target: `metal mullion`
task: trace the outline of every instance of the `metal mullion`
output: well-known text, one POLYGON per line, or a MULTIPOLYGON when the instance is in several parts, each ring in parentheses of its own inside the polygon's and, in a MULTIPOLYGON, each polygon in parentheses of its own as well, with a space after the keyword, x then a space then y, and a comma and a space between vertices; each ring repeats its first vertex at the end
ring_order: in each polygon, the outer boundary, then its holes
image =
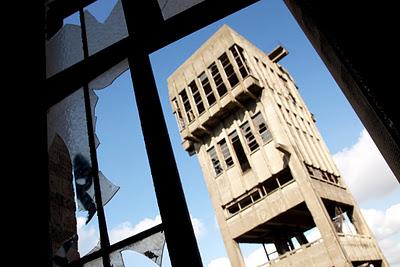
POLYGON ((107 247, 93 252, 88 255, 86 255, 79 259, 68 264, 67 267, 74 267, 83 266, 84 264, 94 260, 102 256, 102 254, 109 254, 121 249, 125 248, 125 247, 135 243, 143 240, 151 236, 156 233, 164 231, 163 223, 160 224, 129 237, 122 240, 107 247))
POLYGON ((128 59, 136 102, 147 154, 160 213, 164 227, 167 246, 172 266, 179 267, 188 265, 187 259, 190 258, 190 266, 197 267, 203 266, 192 225, 177 167, 166 125, 149 57, 148 37, 149 33, 158 32, 162 19, 157 0, 139 2, 126 0, 122 0, 130 41, 130 47, 128 59), (159 16, 153 22, 151 17, 144 26, 141 14, 150 12, 153 16, 157 8, 159 16))
MULTIPOLYGON (((92 170, 95 198, 98 221, 99 226, 100 238, 100 242, 101 248, 108 248, 110 245, 104 211, 102 201, 100 183, 99 175, 99 171, 96 148, 95 141, 93 123, 92 118, 91 107, 88 82, 83 85, 84 89, 84 95, 85 109, 87 124, 87 128, 92 170)), ((79 11, 81 27, 83 51, 84 53, 84 59, 88 58, 88 45, 87 41, 85 21, 84 17, 83 8, 81 7, 79 11)), ((109 253, 103 253, 102 258, 103 263, 103 267, 111 267, 109 253)))

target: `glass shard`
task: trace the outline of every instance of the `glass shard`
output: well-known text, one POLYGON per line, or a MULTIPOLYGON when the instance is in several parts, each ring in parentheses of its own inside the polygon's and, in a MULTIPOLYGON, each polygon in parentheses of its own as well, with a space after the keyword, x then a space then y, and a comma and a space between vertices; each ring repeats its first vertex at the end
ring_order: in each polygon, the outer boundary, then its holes
MULTIPOLYGON (((86 114, 85 107, 83 89, 81 88, 49 109, 47 116, 48 120, 48 144, 51 144, 56 134, 60 136, 67 146, 71 160, 74 174, 76 194, 79 210, 84 210, 88 211, 88 215, 86 223, 88 223, 96 211, 95 200, 94 195, 92 166, 90 158, 90 151, 88 137, 86 114)), ((113 184, 101 173, 99 174, 102 198, 103 205, 107 204, 111 198, 115 195, 119 188, 113 184)), ((96 117, 94 116, 95 108, 99 99, 91 88, 89 91, 91 106, 91 111, 94 130, 96 126, 96 117)), ((97 136, 95 135, 96 148, 99 144, 97 136)))
POLYGON ((165 240, 165 236, 163 231, 154 234, 140 241, 134 243, 125 247, 125 248, 121 249, 121 251, 126 250, 130 250, 135 251, 144 255, 153 261, 160 266, 161 266, 162 262, 163 248, 164 250, 165 240))
POLYGON ((65 24, 49 41, 46 42, 46 77, 50 77, 55 74, 65 69, 82 60, 83 60, 83 54, 81 34, 81 27, 78 25, 65 24))
POLYGON ((195 5, 200 3, 204 1, 205 0, 158 0, 159 5, 164 19, 165 20, 178 14, 190 8, 195 5))
POLYGON ((129 68, 127 59, 125 59, 102 74, 93 80, 89 82, 89 88, 94 89, 102 89, 107 87, 111 85, 114 81, 116 79, 129 68))
POLYGON ((85 10, 85 20, 87 36, 89 52, 89 56, 107 47, 128 36, 128 33, 121 1, 119 0, 115 5, 110 14, 104 22, 104 23, 98 22, 101 20, 98 19, 87 10, 85 10))

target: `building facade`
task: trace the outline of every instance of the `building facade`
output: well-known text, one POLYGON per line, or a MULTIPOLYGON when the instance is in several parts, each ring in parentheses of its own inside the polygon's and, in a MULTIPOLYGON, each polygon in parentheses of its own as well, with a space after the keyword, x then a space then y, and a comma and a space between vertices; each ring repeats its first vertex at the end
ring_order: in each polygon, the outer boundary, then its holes
POLYGON ((288 53, 281 45, 267 55, 225 24, 168 78, 168 85, 171 104, 178 123, 184 149, 191 155, 197 154, 201 166, 229 258, 233 267, 245 266, 239 243, 252 243, 264 245, 267 261, 263 266, 371 266, 389 266, 333 161, 316 127, 314 117, 307 108, 292 77, 278 62, 288 53), (317 233, 318 238, 310 239, 309 232, 317 233))

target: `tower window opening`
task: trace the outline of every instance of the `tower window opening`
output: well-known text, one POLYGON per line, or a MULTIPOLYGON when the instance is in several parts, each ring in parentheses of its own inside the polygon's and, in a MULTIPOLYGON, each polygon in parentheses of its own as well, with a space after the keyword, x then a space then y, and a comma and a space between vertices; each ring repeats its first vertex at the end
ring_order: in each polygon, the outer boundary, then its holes
POLYGON ((185 126, 184 120, 180 109, 179 106, 178 102, 176 98, 175 97, 172 101, 174 106, 174 111, 176 119, 178 123, 179 129, 182 130, 185 126))
POLYGON ((194 101, 199 115, 203 113, 205 110, 203 102, 203 100, 196 84, 195 81, 192 81, 189 85, 189 87, 191 90, 194 101))
POLYGON ((231 87, 233 88, 235 86, 239 83, 239 80, 234 70, 233 66, 230 61, 226 53, 223 53, 219 58, 220 61, 223 67, 225 73, 229 82, 231 87))
POLYGON ((251 129, 249 122, 247 121, 240 127, 245 138, 248 146, 251 152, 255 151, 259 146, 257 142, 255 137, 252 132, 251 129))
POLYGON ((209 151, 208 149, 208 153, 211 160, 212 165, 214 169, 215 175, 217 176, 221 173, 223 172, 222 165, 221 167, 220 161, 216 152, 215 148, 213 146, 209 151))
POLYGON ((227 93, 227 89, 225 84, 220 73, 219 72, 218 68, 215 62, 211 64, 208 69, 210 70, 212 76, 215 83, 218 94, 221 98, 223 96, 227 93))
POLYGON ((264 143, 266 143, 272 140, 272 136, 268 127, 260 111, 253 117, 253 122, 255 126, 257 131, 264 143))
POLYGON ((233 131, 229 136, 229 138, 231 142, 235 152, 237 158, 239 162, 241 168, 243 172, 248 170, 251 168, 248 160, 244 150, 242 144, 236 131, 233 131))
POLYGON ((186 112, 187 118, 189 123, 193 121, 195 118, 190 102, 186 91, 184 88, 180 94, 184 107, 184 108, 186 112))
POLYGON ((274 191, 278 189, 279 188, 279 184, 277 182, 276 177, 273 177, 268 179, 263 183, 263 187, 267 195, 274 191))
POLYGON ((218 143, 221 151, 227 168, 228 168, 234 165, 234 162, 232 157, 225 139, 223 139, 218 143))
POLYGON ((210 83, 208 78, 205 72, 202 72, 199 77, 200 81, 207 99, 209 106, 212 106, 216 101, 216 99, 210 83))
POLYGON ((241 74, 242 78, 243 78, 247 77, 249 73, 249 69, 248 68, 247 63, 243 54, 243 48, 242 48, 235 44, 230 49, 238 66, 240 74, 241 74))

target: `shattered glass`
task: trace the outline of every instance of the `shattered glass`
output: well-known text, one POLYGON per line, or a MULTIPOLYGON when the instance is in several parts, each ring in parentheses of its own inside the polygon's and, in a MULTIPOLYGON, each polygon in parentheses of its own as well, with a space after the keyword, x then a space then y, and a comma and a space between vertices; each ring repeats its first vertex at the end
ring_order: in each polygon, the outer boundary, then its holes
MULTIPOLYGON (((50 77, 67 68, 83 60, 84 59, 83 50, 81 26, 67 23, 51 38, 46 43, 46 77, 50 77)), ((101 22, 87 10, 84 11, 85 22, 86 26, 86 33, 88 45, 89 55, 91 55, 115 43, 128 36, 128 33, 125 18, 121 2, 121 0, 119 0, 111 11, 109 15, 103 23, 101 22)))
POLYGON ((178 14, 192 7, 204 1, 205 0, 158 0, 159 5, 164 19, 165 20, 178 14))
MULTIPOLYGON (((122 253, 124 251, 130 250, 141 254, 145 256, 154 262, 161 267, 162 265, 162 260, 163 252, 165 244, 165 236, 162 230, 141 240, 124 247, 111 253, 110 256, 111 265, 114 267, 124 267, 124 263, 122 253)), ((97 259, 92 261, 85 264, 84 263, 84 267, 98 267, 103 266, 101 258, 97 259)), ((88 253, 89 254, 100 249, 100 242, 88 253)))
POLYGON ((102 89, 107 87, 113 83, 117 78, 129 68, 128 61, 129 60, 125 59, 108 70, 102 74, 91 81, 89 83, 89 88, 96 89, 102 89))
POLYGON ((66 24, 49 40, 46 43, 46 77, 50 77, 55 74, 69 67, 82 60, 83 60, 83 54, 81 32, 81 27, 78 25, 66 24))
POLYGON ((162 262, 163 249, 164 247, 165 241, 165 237, 164 233, 161 231, 159 232, 154 234, 140 241, 139 241, 127 246, 121 250, 121 252, 124 250, 131 250, 142 254, 149 258, 150 260, 154 261, 157 265, 161 266, 162 262))
POLYGON ((103 23, 98 21, 100 20, 96 16, 92 15, 90 11, 85 10, 84 14, 86 27, 87 37, 89 52, 89 56, 107 47, 128 36, 128 33, 124 14, 122 6, 121 0, 119 0, 115 5, 110 14, 103 23))
MULTIPOLYGON (((71 159, 73 170, 77 201, 79 210, 83 210, 88 211, 87 224, 96 212, 93 183, 93 176, 91 167, 90 152, 89 146, 83 89, 81 88, 49 109, 47 116, 48 124, 48 144, 51 145, 56 135, 60 136, 67 146, 71 159)), ((99 174, 102 199, 103 205, 107 204, 114 195, 118 191, 119 187, 110 182, 100 171, 99 174)), ((89 90, 94 128, 96 123, 96 117, 93 116, 98 97, 93 90, 89 90)), ((96 135, 96 147, 100 144, 96 135)))

